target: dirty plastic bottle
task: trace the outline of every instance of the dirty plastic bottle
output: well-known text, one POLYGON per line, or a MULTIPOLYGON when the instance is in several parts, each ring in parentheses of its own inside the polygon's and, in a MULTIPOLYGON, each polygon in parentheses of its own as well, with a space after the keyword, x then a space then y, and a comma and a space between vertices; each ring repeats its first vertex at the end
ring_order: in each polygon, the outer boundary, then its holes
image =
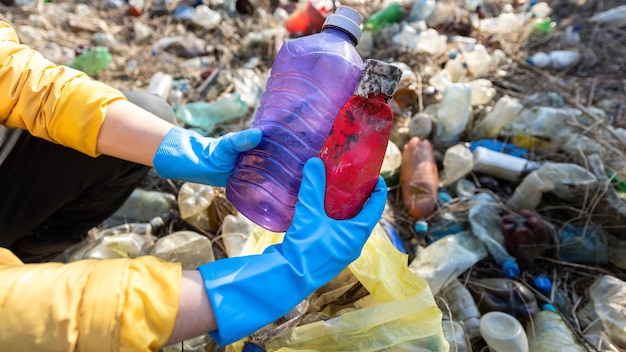
POLYGON ((324 163, 326 171, 325 209, 328 216, 338 220, 348 219, 355 216, 369 197, 376 184, 392 129, 393 115, 387 101, 392 98, 398 86, 402 72, 401 68, 376 60, 365 60, 363 72, 352 97, 348 99, 339 112, 327 139, 321 149, 319 156, 324 163))
POLYGON ((545 304, 542 309, 533 316, 532 323, 526 325, 526 334, 528 338, 529 348, 529 352, 557 351, 564 352, 580 352, 587 351, 578 342, 571 330, 564 321, 560 315, 551 304, 545 304))
POLYGON ((216 125, 236 118, 243 117, 248 111, 248 106, 241 98, 239 93, 235 92, 212 102, 202 101, 192 102, 182 105, 175 109, 177 117, 188 126, 196 130, 205 135, 212 133, 216 125))
POLYGON ((149 190, 141 188, 136 188, 120 208, 113 214, 99 225, 102 228, 110 228, 119 225, 130 223, 137 223, 148 222, 152 219, 158 217, 162 218, 165 222, 169 221, 174 215, 177 205, 176 199, 175 195, 167 192, 149 190))
POLYGON ((75 57, 73 61, 68 65, 73 68, 82 71, 90 76, 94 76, 107 68, 112 61, 112 56, 107 47, 97 46, 75 57))
POLYGON ((387 25, 398 22, 403 19, 405 15, 405 11, 401 4, 397 2, 395 2, 380 10, 375 12, 365 20, 364 26, 365 30, 375 32, 387 25))
POLYGON ((319 154, 339 110, 352 94, 360 77, 363 62, 355 47, 361 34, 360 24, 362 17, 357 11, 349 7, 341 6, 326 19, 322 32, 288 41, 281 48, 276 58, 252 126, 263 130, 262 140, 256 148, 241 154, 226 188, 227 199, 243 214, 257 224, 271 231, 278 232, 285 231, 291 223, 302 176, 302 168, 308 159, 319 154))
POLYGON ((581 54, 579 52, 572 50, 556 50, 548 53, 538 52, 525 60, 530 64, 539 68, 544 68, 549 66, 556 69, 563 69, 574 65, 578 63, 581 58, 581 54))
POLYGON ((473 168, 473 156, 471 151, 465 143, 460 143, 446 149, 443 160, 443 168, 440 177, 442 186, 446 186, 450 185, 469 174, 473 168))
POLYGON ((434 11, 437 5, 437 0, 416 0, 413 4, 409 13, 407 17, 407 22, 413 22, 426 21, 434 11))
POLYGON ((517 261, 522 268, 531 269, 537 257, 542 255, 552 248, 552 239, 550 229, 537 213, 527 210, 521 210, 518 214, 512 213, 505 215, 502 219, 502 230, 505 241, 505 246, 508 251, 517 261))
POLYGON ((498 204, 492 195, 488 193, 482 192, 474 195, 470 201, 469 219, 472 231, 483 243, 491 256, 496 263, 501 266, 505 276, 509 278, 516 278, 521 273, 514 257, 509 254, 504 245, 504 237, 502 231, 502 220, 500 216, 500 209, 498 204))
POLYGON ((471 88, 468 84, 462 83, 451 83, 446 87, 437 112, 437 125, 435 137, 435 141, 439 144, 444 145, 452 145, 459 141, 461 135, 465 130, 469 121, 471 110, 471 88))
POLYGON ((604 265, 608 264, 608 241, 602 230, 592 226, 581 228, 571 224, 567 224, 559 230, 559 259, 568 262, 583 264, 600 265, 604 265))
POLYGON ((481 314, 469 290, 455 277, 453 280, 443 287, 440 294, 446 304, 439 304, 439 305, 443 312, 450 316, 451 319, 462 321, 469 338, 473 340, 481 335, 480 330, 480 324, 481 314))
POLYGON ((412 137, 403 149, 403 157, 401 169, 400 182, 401 191, 403 202, 410 217, 416 220, 415 229, 418 233, 426 233, 428 229, 428 224, 425 219, 431 215, 434 210, 436 205, 439 182, 438 171, 433 149, 432 144, 427 140, 421 140, 417 137, 412 137))
POLYGON ((497 137, 501 129, 510 122, 514 120, 517 115, 523 110, 523 104, 516 98, 505 95, 504 94, 496 103, 493 109, 487 113, 474 130, 474 134, 473 139, 492 138, 497 137))
POLYGON ((603 275, 592 284, 589 289, 589 297, 593 304, 594 309, 604 328, 606 333, 611 339, 612 342, 622 348, 626 348, 626 334, 624 334, 624 326, 626 326, 626 316, 624 313, 624 303, 626 299, 626 282, 610 275, 603 275))
POLYGON ((539 168, 541 164, 537 162, 507 154, 507 153, 497 151, 482 147, 478 147, 473 150, 474 162, 473 170, 477 172, 492 176, 509 181, 515 181, 522 177, 539 168))
POLYGON ((460 323, 456 321, 452 320, 442 320, 442 328, 444 335, 450 346, 450 351, 461 352, 472 352, 471 343, 467 335, 465 327, 460 323))
MULTIPOLYGON (((513 316, 504 312, 492 311, 482 316, 480 320, 480 331, 482 336, 489 347, 490 351, 497 352, 529 352, 528 338, 520 321, 513 316)), ((555 350, 543 350, 546 351, 557 351, 555 350)))
POLYGON ((467 283, 467 287, 470 291, 476 302, 480 311, 483 315, 489 312, 496 311, 504 312, 513 316, 522 322, 528 322, 539 310, 538 303, 534 294, 527 286, 515 280, 507 278, 482 278, 472 280, 467 283))
POLYGON ((447 236, 425 247, 418 250, 416 256, 409 264, 409 269, 427 281, 432 292, 435 296, 449 280, 457 277, 468 269, 487 256, 487 252, 482 242, 469 231, 465 231, 452 236, 447 236))
POLYGON ((205 236, 193 231, 177 231, 159 238, 151 249, 150 254, 170 262, 177 262, 181 264, 183 270, 195 270, 200 265, 212 262, 215 260, 211 241, 205 236))
POLYGON ((153 94, 157 95, 165 99, 168 99, 171 90, 173 85, 173 79, 172 75, 159 71, 154 74, 151 78, 150 82, 147 89, 147 92, 153 94))

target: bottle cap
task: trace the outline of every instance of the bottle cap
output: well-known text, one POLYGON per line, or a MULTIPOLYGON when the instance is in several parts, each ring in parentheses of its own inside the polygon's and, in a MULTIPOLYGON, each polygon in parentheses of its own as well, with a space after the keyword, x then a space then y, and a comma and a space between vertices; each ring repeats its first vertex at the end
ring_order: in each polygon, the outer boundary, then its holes
POLYGON ((414 226, 415 231, 420 234, 426 233, 428 230, 428 224, 426 221, 420 220, 421 221, 417 221, 414 226))
POLYGON ((360 26, 363 19, 362 15, 358 11, 346 6, 338 6, 334 13, 328 16, 323 24, 322 29, 329 27, 336 28, 346 31, 352 38, 355 45, 357 45, 361 35, 362 31, 360 26))
POLYGON ((399 85, 402 74, 402 69, 392 64, 373 59, 366 59, 364 62, 364 67, 357 85, 353 94, 359 96, 366 98, 371 94, 377 95, 382 94, 390 98, 394 95, 399 85))
POLYGON ((552 284, 549 278, 545 277, 547 276, 540 275, 535 278, 534 283, 534 284, 539 291, 543 294, 550 294, 552 290, 552 284))
POLYGON ((502 269, 506 277, 511 278, 517 278, 520 274, 520 270, 516 262, 512 260, 508 259, 509 260, 504 260, 502 264, 502 269))
POLYGON ((546 310, 551 311, 557 313, 558 313, 556 308, 551 304, 547 303, 543 305, 542 306, 542 310, 546 310))

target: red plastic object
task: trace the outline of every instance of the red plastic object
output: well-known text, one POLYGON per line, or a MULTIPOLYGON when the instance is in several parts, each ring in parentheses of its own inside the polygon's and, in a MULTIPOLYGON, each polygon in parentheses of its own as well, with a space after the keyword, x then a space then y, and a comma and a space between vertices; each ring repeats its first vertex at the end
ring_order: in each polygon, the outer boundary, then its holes
POLYGON ((403 202, 409 215, 416 220, 423 220, 430 216, 435 209, 438 190, 438 171, 434 155, 432 144, 427 140, 421 140, 417 137, 412 137, 403 149, 400 177, 400 184, 403 202))
POLYGON ((293 35, 293 34, 306 35, 320 32, 327 16, 319 10, 311 3, 307 1, 298 7, 285 22, 285 26, 288 32, 293 35))
POLYGON ((353 95, 344 105, 338 114, 328 138, 321 150, 320 157, 326 165, 327 183, 325 198, 325 208, 328 216, 339 220, 351 218, 356 215, 375 187, 384 157, 392 126, 393 118, 389 105, 385 103, 383 95, 374 95, 368 99, 353 95))

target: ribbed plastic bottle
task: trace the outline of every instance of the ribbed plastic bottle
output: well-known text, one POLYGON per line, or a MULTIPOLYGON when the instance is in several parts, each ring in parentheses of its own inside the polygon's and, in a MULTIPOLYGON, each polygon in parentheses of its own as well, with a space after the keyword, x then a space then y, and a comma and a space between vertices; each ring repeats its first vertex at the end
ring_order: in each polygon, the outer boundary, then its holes
POLYGON ((351 218, 356 215, 370 195, 376 184, 386 152, 386 147, 390 137, 393 121, 393 115, 390 107, 387 103, 393 96, 398 86, 402 72, 400 68, 384 62, 370 59, 366 60, 362 74, 353 96, 349 98, 338 113, 330 133, 321 150, 319 156, 325 164, 326 174, 325 210, 328 216, 340 220, 351 218))
POLYGON ((258 225, 274 232, 284 232, 291 223, 302 177, 302 168, 308 159, 318 155, 330 131, 339 110, 352 95, 359 79, 364 64, 355 46, 361 34, 360 24, 363 17, 351 7, 339 6, 333 14, 327 17, 321 32, 288 41, 280 49, 276 58, 252 126, 263 130, 262 140, 256 148, 241 154, 226 188, 227 199, 243 214, 258 225))

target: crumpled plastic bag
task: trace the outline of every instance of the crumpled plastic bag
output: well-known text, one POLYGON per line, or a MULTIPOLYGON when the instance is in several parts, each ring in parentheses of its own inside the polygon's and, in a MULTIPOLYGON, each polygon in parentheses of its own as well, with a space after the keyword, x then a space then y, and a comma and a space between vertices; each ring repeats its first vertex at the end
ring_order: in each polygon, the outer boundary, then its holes
MULTIPOLYGON (((292 352, 299 351, 449 351, 449 344, 444 335, 442 325, 442 312, 438 307, 426 281, 409 270, 407 255, 397 250, 389 240, 381 226, 377 225, 365 245, 360 257, 348 267, 370 294, 353 303, 356 308, 328 320, 315 322, 298 326, 286 334, 278 336, 264 345, 266 351, 292 352)), ((269 245, 281 242, 284 234, 271 232, 258 227, 251 235, 242 251, 242 255, 261 253, 269 245)), ((237 352, 243 349, 244 340, 227 346, 226 352, 237 352)))

